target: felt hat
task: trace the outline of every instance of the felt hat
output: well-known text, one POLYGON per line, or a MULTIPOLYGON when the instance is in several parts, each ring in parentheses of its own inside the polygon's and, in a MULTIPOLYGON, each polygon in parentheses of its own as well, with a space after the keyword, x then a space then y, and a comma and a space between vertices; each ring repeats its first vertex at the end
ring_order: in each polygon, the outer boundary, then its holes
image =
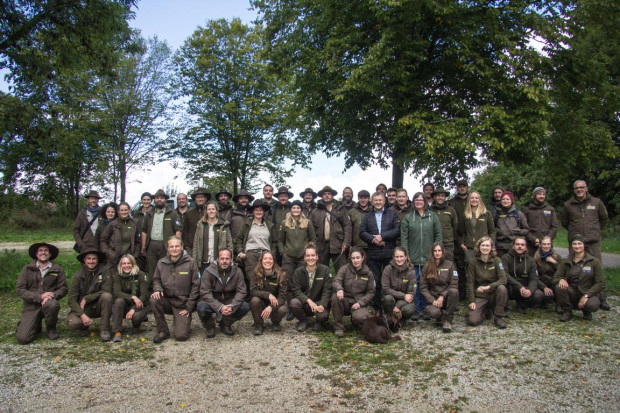
POLYGON ((233 202, 237 203, 239 199, 239 197, 244 196, 248 197, 249 202, 255 201, 254 200, 255 198, 245 189, 241 189, 238 194, 237 194, 232 198, 233 200, 233 202))
POLYGON ((89 193, 86 194, 85 197, 86 198, 94 197, 98 199, 101 199, 101 197, 98 193, 98 192, 94 190, 90 190, 89 193))
POLYGON ((433 196, 433 197, 437 194, 442 193, 446 195, 446 197, 449 197, 450 195, 450 193, 442 187, 438 187, 437 189, 432 192, 431 196, 433 196))
POLYGON ((224 194, 228 195, 229 200, 231 197, 232 199, 232 194, 225 189, 220 189, 215 195, 215 197, 216 201, 219 197, 219 195, 224 194))
POLYGON ((280 194, 287 194, 287 195, 289 199, 294 197, 294 194, 291 192, 289 190, 286 186, 282 186, 278 188, 278 192, 275 194, 277 198, 280 194))
POLYGON ((317 193, 312 190, 312 188, 306 188, 306 189, 298 195, 302 198, 304 198, 305 194, 309 193, 313 195, 313 199, 315 199, 318 195, 317 193))
POLYGON ((207 190, 206 188, 200 187, 194 191, 190 196, 192 199, 192 200, 196 201, 195 200, 196 195, 201 194, 206 196, 206 200, 208 201, 211 199, 211 195, 207 190))
POLYGON ((318 196, 321 197, 326 192, 331 192, 333 196, 335 196, 339 193, 337 191, 333 189, 329 186, 326 186, 318 192, 318 196))
POLYGON ((159 189, 153 194, 153 198, 160 196, 164 197, 166 200, 170 198, 169 197, 165 192, 163 189, 159 189))
POLYGON ((43 242, 39 243, 35 243, 30 246, 28 251, 31 258, 35 260, 37 259, 36 254, 39 248, 42 247, 46 247, 49 249, 50 255, 50 261, 54 260, 59 254, 59 249, 55 246, 54 245, 43 242))
POLYGON ((98 259, 98 263, 100 263, 104 261, 106 257, 104 253, 98 250, 92 249, 80 253, 77 257, 77 260, 81 262, 82 263, 84 263, 85 256, 89 254, 93 254, 97 255, 98 259))

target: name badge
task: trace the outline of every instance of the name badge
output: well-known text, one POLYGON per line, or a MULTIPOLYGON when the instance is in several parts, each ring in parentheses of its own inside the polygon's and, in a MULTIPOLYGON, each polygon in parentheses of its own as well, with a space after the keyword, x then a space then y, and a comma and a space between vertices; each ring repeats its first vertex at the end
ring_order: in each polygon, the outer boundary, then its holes
POLYGON ((496 268, 494 267, 489 267, 488 269, 490 270, 494 270, 496 268))
POLYGON ((445 268, 441 268, 443 269, 440 269, 440 271, 445 272, 449 270, 445 268))
POLYGON ((479 221, 485 222, 487 220, 484 218, 478 218, 478 222, 479 221))
POLYGON ((269 282, 269 285, 276 286, 277 286, 277 283, 271 282, 269 282))
POLYGON ((47 275, 54 276, 58 276, 58 273, 56 272, 48 272, 47 275))
POLYGON ((592 268, 589 266, 584 266, 582 269, 582 271, 586 274, 590 274, 592 272, 592 268))
POLYGON ((404 282, 402 283, 406 283, 410 280, 406 279, 401 280, 404 282))
POLYGON ((552 215, 551 211, 544 210, 543 213, 545 216, 550 216, 552 215))
POLYGON ((315 281, 323 280, 325 278, 315 278, 315 281))
POLYGON ((499 216, 500 218, 504 218, 508 215, 504 215, 500 214, 499 216))
POLYGON ((594 210, 597 208, 593 205, 588 205, 587 208, 589 210, 594 210))
POLYGON ((172 219, 170 218, 164 218, 165 221, 169 221, 172 219))
POLYGON ((361 280, 367 281, 368 280, 367 276, 366 278, 362 277, 361 276, 361 280))
POLYGON ((180 275, 187 275, 188 274, 187 270, 186 272, 179 272, 180 275))
POLYGON ((451 212, 447 211, 444 211, 444 214, 451 215, 451 212))

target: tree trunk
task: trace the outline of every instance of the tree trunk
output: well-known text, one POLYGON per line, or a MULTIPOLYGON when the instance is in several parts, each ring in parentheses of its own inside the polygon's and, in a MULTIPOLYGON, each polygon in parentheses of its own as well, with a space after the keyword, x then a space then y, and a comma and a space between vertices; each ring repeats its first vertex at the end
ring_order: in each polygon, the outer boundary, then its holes
POLYGON ((404 171, 401 165, 397 160, 399 156, 404 150, 399 148, 395 148, 392 154, 392 187, 397 188, 402 188, 404 180, 404 171))
POLYGON ((126 161, 124 157, 125 156, 121 156, 119 160, 119 168, 120 193, 120 202, 125 202, 126 194, 126 186, 127 170, 126 161))

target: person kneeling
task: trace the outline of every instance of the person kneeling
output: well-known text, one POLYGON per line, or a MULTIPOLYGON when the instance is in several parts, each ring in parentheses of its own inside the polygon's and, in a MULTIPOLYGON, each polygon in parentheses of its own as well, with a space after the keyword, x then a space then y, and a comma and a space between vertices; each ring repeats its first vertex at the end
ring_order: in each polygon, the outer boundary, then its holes
POLYGON ((184 255, 183 245, 181 239, 172 235, 167 242, 167 256, 158 261, 153 277, 153 293, 150 299, 150 303, 156 323, 157 333, 153 340, 157 345, 170 337, 170 332, 164 314, 173 314, 173 334, 176 340, 184 341, 189 338, 191 326, 191 314, 195 309, 200 292, 200 282, 198 269, 195 260, 188 255, 184 255))
POLYGON ((216 262, 212 262, 202 274, 200 289, 200 300, 197 311, 204 327, 206 338, 213 338, 215 334, 215 322, 213 318, 213 313, 218 318, 221 332, 231 337, 236 333, 232 328, 233 323, 243 318, 251 308, 245 300, 246 290, 244 277, 242 271, 232 263, 232 252, 228 249, 220 249, 218 253, 216 262))
POLYGON ((125 254, 120 259, 116 269, 109 269, 113 274, 113 290, 114 300, 112 316, 112 331, 114 334, 113 342, 122 342, 122 334, 121 334, 123 319, 132 320, 132 334, 138 333, 141 325, 147 318, 148 310, 147 305, 149 297, 149 286, 148 277, 144 272, 140 271, 137 263, 134 257, 129 254, 125 254))
POLYGON ((445 334, 451 332, 454 315, 458 302, 458 274, 456 268, 452 262, 444 259, 444 250, 442 242, 435 242, 432 247, 431 252, 431 257, 423 269, 420 281, 420 289, 423 296, 425 297, 427 304, 425 311, 429 317, 435 320, 436 324, 441 325, 445 334))
POLYGON ((416 289, 414 268, 408 257, 406 250, 398 245, 394 251, 392 260, 389 266, 385 267, 383 272, 381 281, 382 285, 382 303, 383 311, 387 317, 392 313, 402 320, 403 327, 406 321, 412 318, 415 314, 415 306, 414 297, 416 289))
POLYGON ((251 295, 250 306, 254 322, 254 335, 262 335, 266 318, 271 318, 273 331, 281 331, 280 321, 286 316, 288 309, 286 305, 287 291, 287 277, 283 270, 275 262, 275 257, 271 251, 264 251, 261 256, 259 261, 250 280, 250 287, 251 295))
POLYGON ((366 265, 366 255, 362 249, 358 247, 353 247, 350 252, 349 259, 349 263, 340 269, 332 284, 332 289, 336 292, 332 295, 331 302, 331 310, 333 315, 335 327, 335 333, 337 337, 344 338, 344 315, 351 315, 352 324, 359 326, 363 324, 364 320, 370 317, 370 313, 367 307, 372 304, 375 294, 374 275, 366 265))
POLYGON ((517 236, 513 242, 512 249, 501 257, 502 262, 507 278, 507 283, 509 299, 514 299, 517 307, 517 311, 524 314, 527 308, 539 306, 543 303, 544 293, 538 287, 539 282, 535 260, 528 254, 526 241, 525 237, 517 236))
POLYGON ((600 293, 604 284, 602 265, 598 259, 585 252, 585 245, 583 236, 577 234, 571 243, 572 253, 565 261, 561 263, 554 277, 554 282, 557 286, 556 289, 557 301, 563 313, 558 321, 567 322, 572 318, 572 311, 575 306, 582 311, 584 320, 591 320, 593 312, 597 311, 600 306, 600 293))

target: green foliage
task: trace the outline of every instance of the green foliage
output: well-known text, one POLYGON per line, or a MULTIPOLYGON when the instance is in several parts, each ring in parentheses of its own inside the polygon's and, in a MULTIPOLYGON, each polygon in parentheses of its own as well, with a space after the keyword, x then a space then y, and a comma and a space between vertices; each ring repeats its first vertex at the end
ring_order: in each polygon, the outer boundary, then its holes
POLYGON ((281 182, 291 174, 291 169, 284 167, 286 158, 292 158, 297 162, 305 162, 303 147, 291 140, 282 124, 284 102, 287 97, 285 85, 278 81, 276 76, 267 72, 268 62, 262 53, 264 46, 261 28, 244 26, 238 18, 228 22, 224 20, 209 21, 207 25, 198 29, 182 46, 176 59, 179 73, 178 87, 182 96, 187 99, 187 115, 172 133, 173 139, 169 146, 171 156, 184 158, 188 164, 188 178, 195 180, 214 175, 221 176, 233 183, 232 192, 253 186, 261 172, 268 172, 276 183, 281 182))
MULTIPOLYGON (((9 250, 5 249, 0 252, 0 268, 3 268, 0 272, 0 291, 14 291, 19 273, 23 267, 32 261, 32 259, 27 252, 17 252, 13 249, 9 250)), ((80 263, 76 260, 77 254, 72 250, 70 251, 61 251, 55 262, 61 266, 65 272, 68 282, 80 267, 80 263)), ((40 238, 37 242, 41 242, 40 238)))
POLYGON ((547 93, 541 71, 543 58, 529 42, 532 32, 547 33, 549 21, 544 12, 549 2, 533 1, 504 2, 472 1, 366 1, 358 2, 298 0, 286 2, 255 0, 251 2, 262 14, 273 71, 293 80, 296 93, 291 116, 299 134, 309 141, 312 149, 319 149, 330 155, 345 154, 347 169, 355 163, 366 169, 374 162, 386 168, 391 162, 396 166, 433 177, 438 184, 463 174, 479 164, 478 151, 495 160, 509 159, 525 162, 546 132, 547 93))

